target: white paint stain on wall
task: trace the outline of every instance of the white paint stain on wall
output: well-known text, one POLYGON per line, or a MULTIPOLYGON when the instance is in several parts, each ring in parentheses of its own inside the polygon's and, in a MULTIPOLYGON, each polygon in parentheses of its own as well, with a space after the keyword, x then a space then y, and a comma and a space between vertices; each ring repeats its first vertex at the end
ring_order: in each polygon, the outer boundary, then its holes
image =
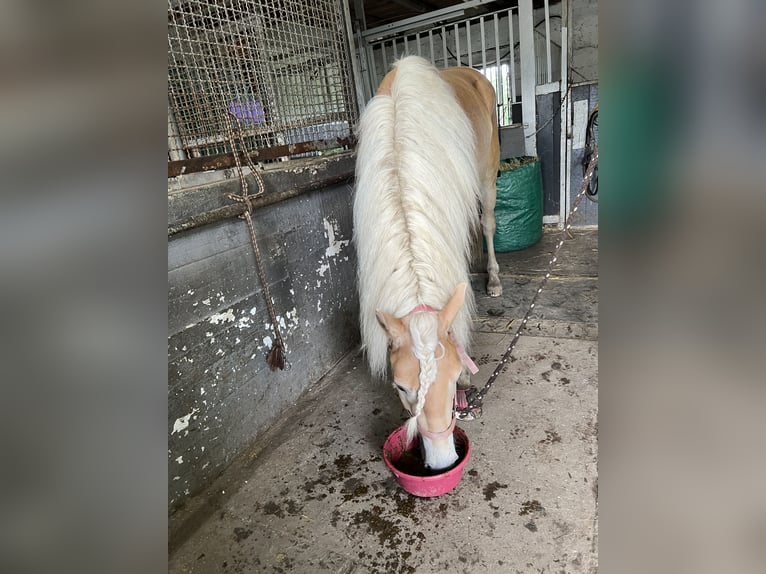
POLYGON ((183 464, 183 456, 180 456, 175 459, 175 461, 179 464, 183 464))
POLYGON ((188 428, 191 417, 196 413, 200 411, 194 407, 191 412, 183 417, 179 417, 174 423, 173 428, 171 435, 184 430, 188 428))
MULTIPOLYGON (((317 271, 320 277, 324 277, 325 273, 331 268, 327 259, 338 256, 343 248, 349 244, 349 240, 340 240, 335 236, 339 233, 336 227, 337 223, 324 218, 323 223, 325 230, 325 236, 328 240, 329 244, 325 251, 324 256, 317 271)), ((321 284, 317 282, 317 288, 321 284)))
POLYGON ((325 257, 333 257, 339 254, 342 249, 349 244, 349 240, 336 240, 336 222, 331 222, 326 218, 323 219, 323 224, 325 228, 325 235, 328 239, 329 245, 325 253, 325 257))
POLYGON ((222 313, 216 313, 210 316, 208 319, 209 322, 216 325, 222 323, 235 321, 234 310, 231 308, 222 313))
POLYGON ((247 316, 242 316, 244 317, 240 317, 237 323, 237 327, 241 330, 248 328, 251 326, 252 320, 251 318, 247 316))

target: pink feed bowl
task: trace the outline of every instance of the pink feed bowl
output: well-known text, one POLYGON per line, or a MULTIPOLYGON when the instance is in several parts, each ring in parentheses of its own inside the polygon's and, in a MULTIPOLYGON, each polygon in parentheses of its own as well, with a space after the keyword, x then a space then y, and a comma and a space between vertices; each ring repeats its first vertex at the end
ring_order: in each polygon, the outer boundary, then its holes
POLYGON ((406 429, 402 426, 393 431, 386 440, 383 447, 383 455, 385 464, 395 476, 400 486, 409 493, 419 497, 435 497, 446 493, 455 488, 462 478, 464 468, 470 457, 471 449, 467 434, 457 426, 454 431, 454 438, 459 457, 456 464, 440 474, 431 474, 423 476, 418 474, 407 474, 411 465, 404 464, 407 458, 413 458, 413 452, 419 453, 419 437, 414 438, 410 445, 406 444, 406 429))

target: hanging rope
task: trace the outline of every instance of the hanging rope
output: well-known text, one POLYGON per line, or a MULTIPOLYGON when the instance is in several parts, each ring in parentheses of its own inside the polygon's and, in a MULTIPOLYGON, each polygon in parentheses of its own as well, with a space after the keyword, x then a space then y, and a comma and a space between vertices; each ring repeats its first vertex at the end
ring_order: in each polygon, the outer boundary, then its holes
POLYGON ((272 325, 275 340, 267 356, 267 364, 272 371, 289 369, 289 363, 286 362, 284 342, 282 338, 261 256, 251 215, 253 210, 251 199, 262 195, 265 190, 264 184, 260 174, 253 164, 244 142, 238 119, 227 110, 226 119, 227 136, 231 146, 241 186, 241 194, 226 194, 229 199, 245 205, 245 211, 239 217, 246 221, 256 262, 256 266, 259 279, 266 302, 272 325), (237 133, 241 151, 258 185, 258 192, 252 195, 248 195, 248 185, 243 170, 239 154, 235 146, 232 125, 232 118, 237 121, 237 133))

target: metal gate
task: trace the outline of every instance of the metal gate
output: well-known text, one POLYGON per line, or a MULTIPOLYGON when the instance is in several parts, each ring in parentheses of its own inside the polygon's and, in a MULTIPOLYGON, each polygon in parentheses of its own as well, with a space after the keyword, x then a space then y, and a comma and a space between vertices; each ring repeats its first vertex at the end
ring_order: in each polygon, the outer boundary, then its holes
POLYGON ((468 66, 480 71, 493 83, 497 96, 499 126, 516 126, 523 129, 526 155, 536 155, 535 133, 536 127, 535 95, 539 91, 558 91, 561 84, 561 56, 562 38, 559 14, 560 4, 551 8, 546 0, 542 9, 533 10, 532 0, 520 0, 517 6, 473 17, 460 17, 470 8, 489 3, 488 0, 474 0, 383 26, 356 33, 364 101, 371 99, 375 89, 397 58, 413 54, 429 59, 436 67, 468 66), (556 17, 560 25, 551 24, 556 17))

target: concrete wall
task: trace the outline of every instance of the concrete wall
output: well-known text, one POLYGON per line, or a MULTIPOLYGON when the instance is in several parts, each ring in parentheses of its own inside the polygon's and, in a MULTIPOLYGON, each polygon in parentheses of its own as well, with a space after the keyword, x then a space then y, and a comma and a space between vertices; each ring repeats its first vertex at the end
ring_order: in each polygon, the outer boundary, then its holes
MULTIPOLYGON (((350 244, 352 231, 351 182, 332 184, 256 210, 253 217, 291 370, 271 372, 264 361, 274 338, 245 222, 235 217, 171 235, 168 245, 168 423, 169 505, 171 513, 215 478, 313 382, 317 381, 349 350, 358 344, 358 304, 354 279, 357 260, 350 244)), ((230 169, 216 182, 204 183, 205 174, 187 178, 196 186, 189 188, 177 182, 169 182, 169 225, 232 203, 224 194, 239 191, 238 179, 230 169)), ((278 193, 312 181, 353 176, 353 155, 347 154, 316 164, 316 160, 296 160, 279 164, 264 177, 268 193, 278 193)))
POLYGON ((571 18, 572 27, 570 35, 572 54, 572 82, 598 81, 598 0, 571 0, 570 5, 572 11, 571 18))

